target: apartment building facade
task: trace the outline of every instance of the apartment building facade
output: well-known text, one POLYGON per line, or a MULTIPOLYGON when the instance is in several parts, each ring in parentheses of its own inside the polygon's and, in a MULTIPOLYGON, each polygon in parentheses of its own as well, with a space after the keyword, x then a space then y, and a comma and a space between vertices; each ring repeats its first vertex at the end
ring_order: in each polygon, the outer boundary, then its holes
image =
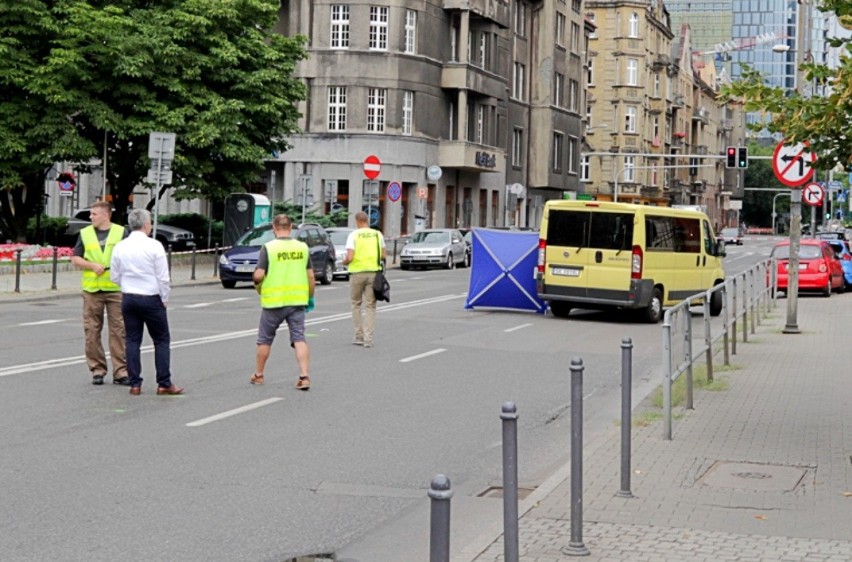
POLYGON ((299 64, 296 73, 308 86, 308 98, 301 106, 300 133, 289 139, 292 148, 267 161, 268 191, 274 200, 310 201, 328 213, 331 209, 370 210, 372 222, 389 236, 404 235, 420 227, 535 225, 545 200, 579 189, 584 26, 580 0, 546 0, 531 3, 502 0, 399 1, 365 4, 305 0, 282 5, 278 32, 308 37, 308 59, 299 64), (382 164, 374 183, 364 177, 364 160, 374 154, 382 164), (399 184, 399 197, 388 197, 391 183, 399 184))

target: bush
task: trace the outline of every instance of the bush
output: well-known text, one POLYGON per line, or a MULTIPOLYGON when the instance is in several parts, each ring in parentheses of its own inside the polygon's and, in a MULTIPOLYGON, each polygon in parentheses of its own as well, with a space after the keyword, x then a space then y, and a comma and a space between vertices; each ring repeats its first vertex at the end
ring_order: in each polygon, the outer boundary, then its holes
MULTIPOLYGON (((313 212, 306 212, 304 222, 319 224, 325 228, 346 225, 349 214, 347 210, 342 210, 326 215, 320 215, 313 212)), ((295 224, 302 222, 302 209, 301 205, 295 205, 291 203, 281 202, 277 202, 273 204, 272 211, 273 216, 283 213, 288 215, 295 224)))
POLYGON ((28 220, 26 234, 27 241, 32 244, 36 244, 54 246, 68 246, 68 241, 65 232, 68 225, 68 217, 49 217, 42 214, 38 230, 36 229, 37 217, 32 217, 28 220))

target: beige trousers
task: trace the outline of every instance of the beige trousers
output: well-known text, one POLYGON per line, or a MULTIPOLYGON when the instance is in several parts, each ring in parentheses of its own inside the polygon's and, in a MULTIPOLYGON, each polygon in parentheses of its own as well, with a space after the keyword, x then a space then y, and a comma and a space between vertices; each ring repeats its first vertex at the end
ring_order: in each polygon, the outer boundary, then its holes
POLYGON ((376 272, 362 272, 350 274, 350 293, 352 309, 352 316, 355 339, 372 344, 373 338, 376 308, 376 301, 372 287, 376 272), (365 309, 362 317, 362 304, 365 309))
POLYGON ((105 311, 108 319, 108 336, 110 353, 113 367, 113 379, 119 379, 127 376, 125 347, 125 330, 121 308, 122 296, 121 292, 83 292, 83 323, 85 339, 85 353, 88 367, 91 373, 105 376, 109 371, 101 336, 104 323, 104 317, 105 311))

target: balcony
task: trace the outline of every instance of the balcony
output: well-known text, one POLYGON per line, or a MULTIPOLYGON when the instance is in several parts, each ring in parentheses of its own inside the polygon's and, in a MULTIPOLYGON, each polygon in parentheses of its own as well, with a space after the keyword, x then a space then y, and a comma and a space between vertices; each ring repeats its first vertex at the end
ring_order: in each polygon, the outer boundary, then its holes
POLYGON ((729 132, 733 129, 733 121, 729 119, 724 119, 721 123, 721 127, 722 131, 729 132))
POLYGON ((661 70, 671 65, 671 57, 667 55, 663 54, 657 54, 653 60, 652 65, 652 70, 661 70))
POLYGON ((497 99, 504 99, 507 83, 505 79, 488 71, 473 65, 465 63, 445 63, 442 70, 441 81, 441 87, 446 89, 467 90, 497 99))
POLYGON ((692 121, 698 121, 706 125, 709 123, 709 113, 707 109, 702 107, 698 109, 693 112, 692 121))
POLYGON ((506 0, 444 0, 442 7, 445 10, 450 10, 469 11, 492 21, 504 28, 510 28, 510 3, 506 0))
POLYGON ((685 145, 684 141, 680 138, 673 138, 671 144, 671 148, 673 151, 676 150, 681 150, 683 149, 685 145))
POLYGON ((674 97, 671 104, 673 108, 682 108, 684 105, 684 99, 683 95, 678 94, 674 96, 674 97))
POLYGON ((501 174, 505 173, 505 152, 501 148, 477 144, 464 141, 445 141, 439 143, 438 165, 443 168, 454 168, 466 171, 482 173, 483 172, 496 172, 501 174))

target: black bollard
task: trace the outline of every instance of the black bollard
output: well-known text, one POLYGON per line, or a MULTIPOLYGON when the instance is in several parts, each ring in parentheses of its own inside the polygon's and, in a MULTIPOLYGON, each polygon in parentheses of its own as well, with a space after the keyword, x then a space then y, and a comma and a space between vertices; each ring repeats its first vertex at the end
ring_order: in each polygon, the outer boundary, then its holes
POLYGON ((218 272, 219 250, 219 246, 217 242, 214 247, 213 273, 214 278, 218 276, 218 272))
POLYGON ((517 443, 517 422, 518 416, 515 402, 507 402, 502 405, 501 417, 502 421, 503 449, 503 495, 504 517, 504 562, 519 562, 518 486, 517 443))
POLYGON ((170 278, 171 280, 172 264, 172 248, 171 244, 167 244, 167 264, 169 272, 170 278))
POLYGON ((53 248, 52 269, 52 279, 51 290, 57 290, 57 278, 58 256, 58 248, 54 246, 53 248))
POLYGON ((22 250, 20 249, 15 250, 16 256, 15 282, 15 288, 13 292, 20 293, 20 284, 21 266, 22 268, 21 260, 22 250))
POLYGON ((453 494, 449 478, 442 474, 438 474, 432 480, 428 495, 431 499, 430 528, 430 562, 450 562, 450 501, 453 494))
POLYGON ((572 556, 585 556, 591 554, 582 541, 582 466, 583 434, 582 426, 583 422, 583 401, 582 386, 584 366, 581 358, 573 358, 570 365, 571 377, 571 477, 571 535, 569 545, 561 549, 564 554, 572 556))
POLYGON ((196 278, 196 247, 194 246, 192 247, 191 262, 191 275, 190 279, 194 281, 196 278))
POLYGON ((632 350, 633 346, 631 338, 624 338, 621 345, 622 353, 622 397, 621 420, 621 487, 617 494, 618 497, 629 498, 634 497, 630 490, 631 450, 632 374, 632 350))

